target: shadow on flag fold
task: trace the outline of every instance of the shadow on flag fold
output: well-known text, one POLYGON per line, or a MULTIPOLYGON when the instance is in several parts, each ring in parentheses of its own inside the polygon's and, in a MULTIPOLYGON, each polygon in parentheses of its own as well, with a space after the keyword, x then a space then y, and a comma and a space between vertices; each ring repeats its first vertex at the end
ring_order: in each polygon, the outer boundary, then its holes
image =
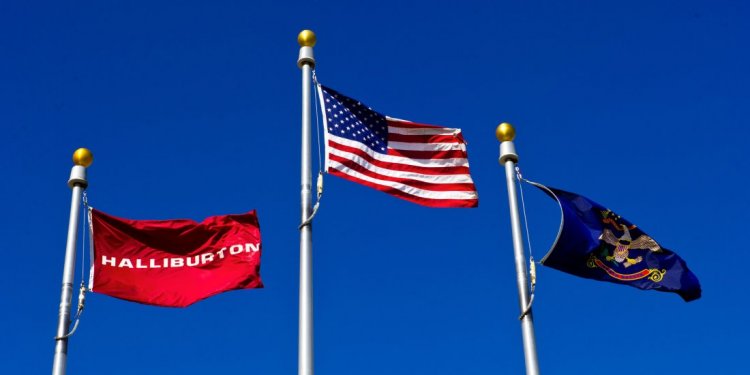
POLYGON ((171 307, 184 307, 216 294, 231 290, 264 287, 260 277, 261 241, 259 225, 255 210, 244 214, 208 217, 200 223, 190 220, 132 220, 115 217, 90 208, 90 216, 93 254, 89 288, 95 292, 126 300, 152 305, 171 307))
POLYGON ((698 279, 688 268, 685 261, 675 253, 663 247, 639 228, 610 210, 587 198, 576 194, 527 181, 540 189, 558 202, 562 215, 559 233, 551 249, 541 261, 543 265, 581 277, 627 285, 642 289, 653 289, 659 291, 677 293, 687 302, 700 298, 701 288, 698 279))

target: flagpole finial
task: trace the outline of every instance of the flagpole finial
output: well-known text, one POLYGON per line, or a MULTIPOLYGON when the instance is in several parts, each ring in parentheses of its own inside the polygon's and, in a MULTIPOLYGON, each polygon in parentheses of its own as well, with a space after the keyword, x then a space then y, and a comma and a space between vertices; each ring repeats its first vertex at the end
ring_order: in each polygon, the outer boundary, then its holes
POLYGON ((509 123, 503 121, 496 129, 496 137, 500 142, 513 141, 515 137, 515 130, 513 126, 509 123))
POLYGON ((300 46, 301 47, 313 47, 316 43, 316 36, 314 32, 310 30, 306 29, 305 29, 298 34, 298 38, 297 39, 300 46))
POLYGON ((72 159, 75 165, 79 166, 83 166, 85 168, 90 166, 93 162, 93 155, 91 151, 86 148, 78 148, 73 154, 72 159))

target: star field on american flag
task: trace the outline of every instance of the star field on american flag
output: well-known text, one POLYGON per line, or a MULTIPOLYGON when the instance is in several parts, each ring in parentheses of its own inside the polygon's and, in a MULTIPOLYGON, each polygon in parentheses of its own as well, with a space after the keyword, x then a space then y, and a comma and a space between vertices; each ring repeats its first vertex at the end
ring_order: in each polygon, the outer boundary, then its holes
POLYGON ((326 87, 322 87, 323 98, 326 115, 329 120, 328 125, 328 131, 338 136, 362 143, 368 146, 374 151, 385 154, 387 150, 387 143, 388 127, 385 116, 377 112, 358 101, 340 94, 334 90, 326 87))

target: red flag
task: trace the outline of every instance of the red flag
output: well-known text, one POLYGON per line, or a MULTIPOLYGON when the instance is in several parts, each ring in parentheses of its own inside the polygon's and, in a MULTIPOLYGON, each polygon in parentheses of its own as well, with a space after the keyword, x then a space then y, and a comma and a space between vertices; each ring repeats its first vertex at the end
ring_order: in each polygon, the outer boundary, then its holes
POLYGON ((228 290, 259 288, 263 287, 260 276, 261 240, 259 226, 255 210, 245 214, 208 217, 201 224, 191 220, 131 220, 114 217, 92 208, 91 213, 93 244, 92 270, 90 284, 92 291, 127 300, 153 305, 173 307, 184 307, 211 296, 228 290))

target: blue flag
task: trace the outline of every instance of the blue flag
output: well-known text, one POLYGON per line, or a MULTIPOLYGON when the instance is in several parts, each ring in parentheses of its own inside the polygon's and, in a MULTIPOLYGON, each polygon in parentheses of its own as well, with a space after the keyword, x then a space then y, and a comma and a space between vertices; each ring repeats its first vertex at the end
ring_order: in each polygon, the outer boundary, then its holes
POLYGON ((559 203, 562 213, 561 226, 556 240, 552 248, 542 260, 541 264, 581 277, 628 285, 641 289, 653 289, 660 291, 678 293, 686 302, 698 299, 701 295, 701 288, 698 279, 688 268, 684 260, 672 251, 662 247, 639 228, 610 210, 587 198, 576 194, 532 183, 549 195, 559 203))

